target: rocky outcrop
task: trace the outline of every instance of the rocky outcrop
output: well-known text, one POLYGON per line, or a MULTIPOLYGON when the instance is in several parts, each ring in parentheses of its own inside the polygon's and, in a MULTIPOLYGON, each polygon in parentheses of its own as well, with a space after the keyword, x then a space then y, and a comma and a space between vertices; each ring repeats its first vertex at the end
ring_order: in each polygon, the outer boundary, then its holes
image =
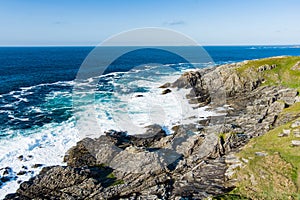
POLYGON ((125 132, 109 131, 96 139, 86 138, 68 151, 64 160, 68 165, 64 167, 56 166, 44 168, 39 175, 22 184, 15 194, 8 195, 5 199, 45 199, 49 198, 56 199, 178 199, 182 198, 191 199, 201 199, 220 194, 230 191, 234 185, 227 177, 232 175, 231 171, 240 164, 229 156, 240 149, 252 138, 263 134, 280 124, 278 116, 283 109, 292 105, 296 102, 298 91, 278 86, 260 86, 263 81, 260 70, 251 70, 242 76, 237 69, 242 63, 225 65, 220 67, 185 73, 173 83, 168 83, 160 87, 165 89, 170 88, 174 90, 183 88, 191 90, 187 95, 190 103, 200 106, 209 104, 212 110, 226 101, 228 109, 225 117, 212 117, 195 122, 197 123, 173 126, 173 135, 167 135, 165 131, 158 125, 149 126, 143 135, 129 135, 125 132))
POLYGON ((277 65, 275 64, 271 65, 265 64, 267 65, 263 65, 259 67, 258 66, 258 70, 257 68, 258 72, 262 72, 267 70, 271 70, 277 67, 277 65))

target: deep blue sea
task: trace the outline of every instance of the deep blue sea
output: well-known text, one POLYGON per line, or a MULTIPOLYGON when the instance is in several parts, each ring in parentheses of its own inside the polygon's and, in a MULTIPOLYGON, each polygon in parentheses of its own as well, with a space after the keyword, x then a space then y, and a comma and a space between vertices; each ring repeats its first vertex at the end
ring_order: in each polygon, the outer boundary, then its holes
MULTIPOLYGON (((0 51, 0 139, 4 136, 14 136, 6 131, 9 129, 26 129, 42 125, 53 122, 61 122, 67 119, 71 116, 71 99, 65 98, 56 101, 48 102, 47 98, 56 92, 67 92, 71 90, 73 86, 69 81, 74 80, 81 64, 88 55, 93 49, 93 47, 1 47, 0 51)), ((293 46, 209 46, 204 48, 208 53, 216 64, 219 64, 274 56, 287 55, 300 55, 300 48, 293 46)), ((111 72, 126 71, 132 67, 137 65, 150 63, 173 64, 185 63, 185 60, 170 53, 153 49, 143 50, 132 55, 126 56, 113 62, 106 73, 111 72)), ((118 47, 112 47, 109 51, 114 52, 118 47)), ((189 49, 194 47, 173 47, 189 49)), ((110 90, 109 85, 106 85, 106 90, 110 90)), ((191 53, 195 54, 193 50, 191 53)))
MULTIPOLYGON (((122 55, 112 62, 103 72, 94 77, 91 71, 94 66, 80 73, 92 74, 84 80, 75 81, 81 65, 94 47, 0 47, 0 168, 10 165, 17 171, 25 164, 15 158, 21 154, 25 156, 34 154, 34 157, 27 160, 27 164, 34 164, 38 162, 46 165, 59 164, 63 155, 68 148, 75 144, 77 136, 75 126, 77 118, 89 114, 91 110, 96 110, 96 117, 98 125, 103 129, 124 129, 122 122, 125 118, 124 112, 130 115, 127 120, 132 119, 136 125, 142 126, 150 122, 148 106, 149 101, 162 83, 174 80, 183 72, 192 68, 198 68, 246 60, 285 55, 300 55, 300 46, 208 46, 204 48, 212 60, 204 60, 203 62, 189 63, 185 58, 157 48, 150 47, 122 55), (85 89, 91 87, 96 84, 93 103, 89 103, 88 94, 81 94, 79 104, 78 115, 74 116, 73 104, 74 99, 73 88, 85 89), (139 95, 146 98, 134 98, 139 95), (48 159, 44 158, 47 153, 48 159)), ((175 51, 185 51, 190 58, 199 56, 194 47, 173 47, 175 51)), ((0 192, 12 191, 17 185, 16 180, 8 184, 0 186, 0 192)), ((121 47, 107 47, 106 52, 113 54, 121 47)), ((166 114, 165 122, 176 117, 176 113, 166 114)), ((19 180, 25 180, 34 174, 22 176, 19 180)), ((169 108, 174 111, 174 106, 170 104, 169 108)), ((162 122, 162 126, 167 125, 162 122)))

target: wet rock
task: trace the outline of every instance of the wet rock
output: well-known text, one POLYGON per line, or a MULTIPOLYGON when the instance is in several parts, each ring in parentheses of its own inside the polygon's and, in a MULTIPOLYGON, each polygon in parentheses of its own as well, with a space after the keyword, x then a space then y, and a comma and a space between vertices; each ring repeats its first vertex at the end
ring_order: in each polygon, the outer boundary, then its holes
POLYGON ((43 164, 35 164, 30 167, 34 168, 38 168, 43 166, 43 164))
POLYGON ((3 168, 1 168, 0 171, 0 185, 13 179, 14 181, 17 177, 15 176, 15 172, 11 169, 13 168, 7 167, 3 168))
POLYGON ((11 180, 11 177, 5 176, 3 177, 2 178, 1 176, 0 181, 3 183, 7 182, 11 180))
POLYGON ((162 91, 163 96, 165 94, 171 93, 173 91, 169 89, 166 89, 162 91))
POLYGON ((17 175, 23 175, 27 174, 27 172, 22 170, 18 172, 17 175))
POLYGON ((25 156, 21 155, 17 157, 19 159, 17 160, 24 161, 24 157, 25 156))
POLYGON ((8 167, 3 168, 5 169, 0 169, 3 170, 2 176, 5 176, 11 174, 13 172, 12 168, 8 167))
POLYGON ((22 166, 22 169, 27 170, 29 168, 26 166, 22 166))
POLYGON ((165 83, 165 84, 159 87, 160 88, 166 88, 171 87, 171 83, 165 83))

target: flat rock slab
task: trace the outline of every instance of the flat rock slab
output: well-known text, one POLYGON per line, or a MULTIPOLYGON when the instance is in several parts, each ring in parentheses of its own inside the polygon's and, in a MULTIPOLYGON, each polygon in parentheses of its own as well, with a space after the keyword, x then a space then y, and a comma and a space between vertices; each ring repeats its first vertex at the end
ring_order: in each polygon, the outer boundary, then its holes
POLYGON ((255 155, 258 156, 263 157, 269 155, 265 152, 255 152, 255 155))
POLYGON ((292 146, 300 146, 300 140, 292 140, 291 142, 292 146))
POLYGON ((290 135, 291 131, 290 129, 283 129, 282 133, 279 134, 278 137, 285 137, 290 135))
POLYGON ((298 121, 294 122, 291 126, 293 128, 295 128, 300 127, 300 121, 298 121))
POLYGON ((293 133, 295 137, 300 137, 300 130, 299 129, 295 129, 294 131, 293 129, 293 133))

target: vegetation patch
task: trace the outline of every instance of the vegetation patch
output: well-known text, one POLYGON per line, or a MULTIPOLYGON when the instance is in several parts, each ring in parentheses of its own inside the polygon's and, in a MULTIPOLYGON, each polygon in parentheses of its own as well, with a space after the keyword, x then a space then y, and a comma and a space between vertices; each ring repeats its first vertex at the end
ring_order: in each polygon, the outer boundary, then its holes
POLYGON ((292 131, 291 125, 294 121, 274 129, 262 136, 253 139, 244 147, 242 151, 236 155, 240 158, 248 159, 248 163, 245 163, 243 167, 236 172, 237 185, 236 189, 231 192, 233 194, 240 195, 247 198, 256 199, 300 199, 300 147, 293 147, 290 141, 298 139, 292 134, 287 137, 278 137, 279 134, 282 133, 283 129, 291 129, 292 131), (257 152, 266 152, 266 156, 257 156, 257 152))
POLYGON ((298 89, 300 92, 300 83, 299 79, 300 75, 300 70, 296 70, 292 68, 300 61, 300 56, 285 56, 283 57, 276 57, 268 58, 257 60, 251 60, 246 62, 237 68, 236 69, 239 75, 244 76, 261 76, 264 80, 264 85, 280 85, 292 88, 298 89), (273 66, 277 66, 271 69, 259 72, 259 68, 264 65, 273 66))

